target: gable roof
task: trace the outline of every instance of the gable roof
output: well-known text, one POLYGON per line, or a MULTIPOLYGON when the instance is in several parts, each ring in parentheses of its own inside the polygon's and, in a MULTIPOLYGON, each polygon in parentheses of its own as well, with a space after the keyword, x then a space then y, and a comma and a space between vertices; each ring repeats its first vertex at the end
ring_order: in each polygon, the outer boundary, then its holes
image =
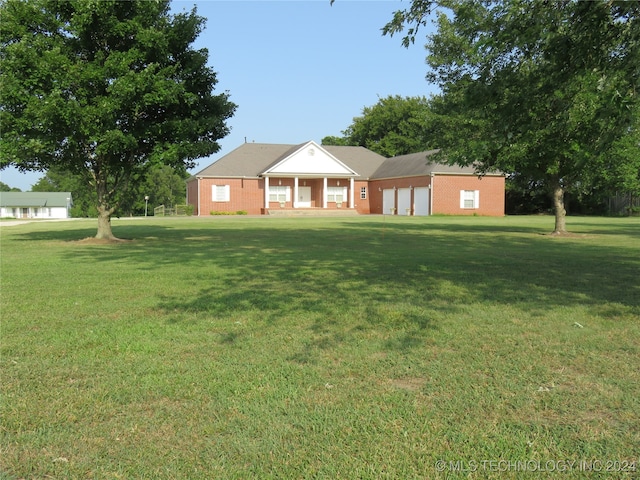
POLYGON ((66 207, 73 204, 71 192, 0 192, 0 207, 66 207))
POLYGON ((262 174, 264 176, 270 175, 287 176, 323 176, 356 177, 358 174, 329 152, 312 141, 296 146, 288 151, 265 170, 262 174))
POLYGON ((324 151, 347 169, 351 171, 350 175, 357 179, 368 179, 373 173, 386 159, 382 156, 363 147, 339 146, 319 146, 313 142, 306 142, 298 145, 281 144, 245 143, 217 160, 194 175, 194 177, 219 177, 236 178, 259 177, 307 145, 311 144, 324 151))

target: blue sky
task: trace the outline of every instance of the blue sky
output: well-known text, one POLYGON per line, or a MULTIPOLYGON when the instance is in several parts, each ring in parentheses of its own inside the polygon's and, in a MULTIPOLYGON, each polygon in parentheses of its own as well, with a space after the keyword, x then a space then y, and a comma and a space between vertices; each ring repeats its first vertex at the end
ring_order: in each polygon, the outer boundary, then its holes
MULTIPOLYGON (((401 46, 401 37, 382 36, 381 29, 392 17, 394 11, 409 7, 409 0, 336 0, 332 7, 328 0, 194 1, 174 0, 172 7, 175 12, 189 10, 196 4, 198 14, 207 18, 206 29, 196 40, 195 47, 209 49, 209 63, 218 74, 217 92, 229 91, 232 101, 238 105, 236 113, 230 120, 231 133, 220 141, 221 150, 209 158, 201 159, 191 172, 195 173, 242 144, 245 140, 266 143, 301 143, 308 140, 319 142, 327 135, 340 135, 362 111, 363 107, 373 105, 381 98, 389 95, 426 96, 437 92, 437 88, 427 83, 423 32, 420 40, 407 49, 401 46)), ((0 181, 26 192, 44 173, 20 174, 14 170, 5 170, 0 173, 0 181)))

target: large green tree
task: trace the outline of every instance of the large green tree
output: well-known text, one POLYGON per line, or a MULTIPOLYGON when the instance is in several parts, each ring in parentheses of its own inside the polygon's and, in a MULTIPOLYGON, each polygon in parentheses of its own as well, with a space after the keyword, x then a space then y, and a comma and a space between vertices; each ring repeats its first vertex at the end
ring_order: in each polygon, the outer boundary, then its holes
POLYGON ((430 67, 427 78, 441 86, 442 96, 435 104, 443 115, 444 134, 440 139, 450 161, 462 164, 476 163, 480 171, 496 169, 519 175, 547 188, 552 196, 555 213, 555 233, 566 233, 564 197, 567 191, 608 176, 609 184, 636 186, 638 177, 638 130, 640 70, 640 2, 608 1, 578 1, 508 0, 497 2, 474 0, 413 0, 407 9, 398 11, 382 31, 387 34, 404 34, 403 45, 413 43, 435 14, 436 32, 427 36, 427 62, 430 67))
POLYGON ((11 164, 24 171, 57 168, 79 175, 96 190, 98 218, 97 238, 114 239, 110 220, 123 194, 154 165, 165 164, 181 169, 191 168, 195 160, 219 150, 218 140, 228 133, 227 121, 236 109, 226 93, 213 95, 217 75, 207 64, 207 49, 195 50, 192 44, 203 28, 204 20, 194 11, 171 15, 168 0, 143 1, 43 0, 4 0, 0 5, 0 122, 2 126, 0 141, 0 168, 11 164))
POLYGON ((348 145, 363 146, 384 156, 389 157, 417 152, 427 149, 436 147, 437 136, 434 132, 436 124, 429 100, 424 97, 402 97, 397 95, 380 98, 375 105, 363 108, 362 115, 353 119, 353 123, 342 132, 344 136, 340 137, 329 136, 322 139, 323 145, 348 145))

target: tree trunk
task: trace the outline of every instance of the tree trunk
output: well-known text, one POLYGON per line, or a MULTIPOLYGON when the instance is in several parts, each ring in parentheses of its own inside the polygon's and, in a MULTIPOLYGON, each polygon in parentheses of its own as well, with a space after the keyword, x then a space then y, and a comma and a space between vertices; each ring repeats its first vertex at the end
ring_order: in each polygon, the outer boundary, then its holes
POLYGON ((108 185, 108 175, 101 167, 104 162, 97 161, 92 173, 97 195, 98 225, 98 229, 95 238, 103 240, 119 240, 113 235, 111 224, 111 216, 115 210, 109 190, 108 185))
POLYGON ((96 239, 117 240, 112 231, 111 222, 111 210, 106 208, 103 206, 98 206, 98 228, 97 233, 95 237, 96 239))
POLYGON ((566 213, 564 201, 564 188, 560 184, 560 182, 556 182, 552 190, 552 196, 555 214, 555 227, 552 234, 557 235, 567 234, 566 225, 566 213))

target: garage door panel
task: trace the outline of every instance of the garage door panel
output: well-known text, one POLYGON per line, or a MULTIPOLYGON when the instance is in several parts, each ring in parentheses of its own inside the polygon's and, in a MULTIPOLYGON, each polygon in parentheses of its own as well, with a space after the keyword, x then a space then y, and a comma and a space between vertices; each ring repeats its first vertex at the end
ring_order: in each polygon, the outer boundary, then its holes
POLYGON ((430 198, 429 191, 429 187, 416 187, 414 190, 414 201, 415 215, 424 216, 429 215, 430 198))

